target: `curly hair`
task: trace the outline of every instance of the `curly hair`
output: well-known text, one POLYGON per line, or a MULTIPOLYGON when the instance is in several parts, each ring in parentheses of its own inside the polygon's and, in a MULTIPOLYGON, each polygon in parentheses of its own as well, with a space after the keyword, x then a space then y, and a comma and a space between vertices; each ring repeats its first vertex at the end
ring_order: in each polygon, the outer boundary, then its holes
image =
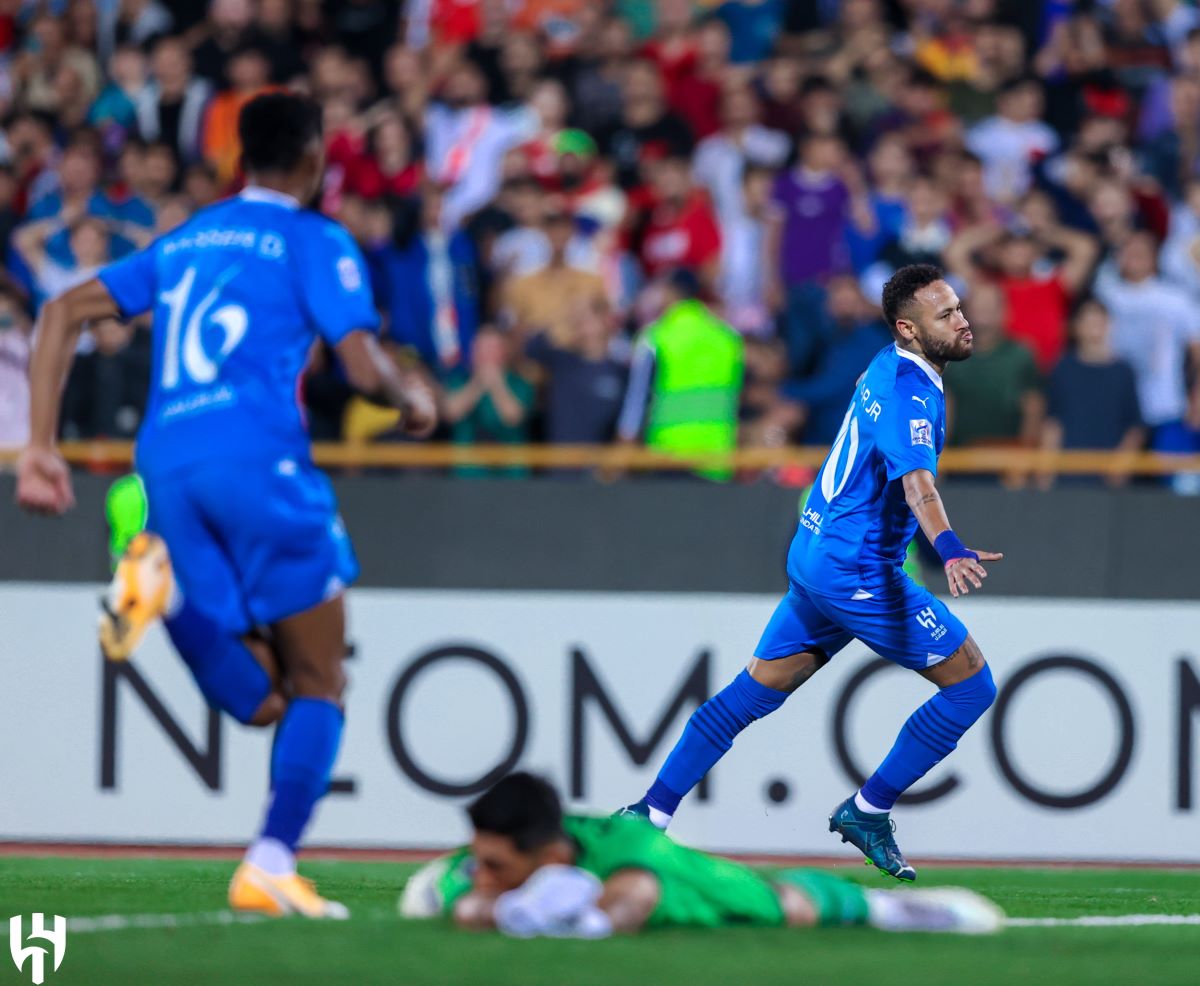
POLYGON ((884 318, 890 330, 894 333, 897 319, 904 317, 904 309, 920 289, 945 278, 944 271, 935 265, 927 264, 912 264, 899 268, 884 285, 882 296, 882 303, 884 318))

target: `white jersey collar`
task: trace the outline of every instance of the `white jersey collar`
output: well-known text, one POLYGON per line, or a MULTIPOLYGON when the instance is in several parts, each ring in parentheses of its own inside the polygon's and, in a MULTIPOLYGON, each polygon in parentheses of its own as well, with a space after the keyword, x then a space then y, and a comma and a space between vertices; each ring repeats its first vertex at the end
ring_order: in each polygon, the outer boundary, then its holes
POLYGON ((901 357, 909 360, 918 365, 933 383, 935 384, 939 391, 944 391, 944 389, 942 377, 932 365, 921 356, 903 349, 896 345, 894 347, 897 354, 901 357))
POLYGON ((300 208, 299 200, 293 196, 276 190, 254 185, 249 185, 242 190, 238 197, 244 201, 273 204, 281 206, 288 209, 295 210, 300 208))

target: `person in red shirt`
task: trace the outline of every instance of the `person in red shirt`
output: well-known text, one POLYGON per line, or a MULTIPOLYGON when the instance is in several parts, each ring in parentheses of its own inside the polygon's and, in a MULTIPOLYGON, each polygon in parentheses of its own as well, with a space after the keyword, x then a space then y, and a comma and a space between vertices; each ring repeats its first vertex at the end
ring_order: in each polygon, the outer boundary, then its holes
POLYGON ((413 137, 407 125, 396 113, 383 114, 368 132, 362 150, 346 164, 345 187, 348 192, 369 199, 406 196, 417 192, 424 176, 423 164, 414 152, 413 137))
POLYGON ((967 229, 954 238, 944 254, 948 265, 955 273, 969 281, 992 272, 1004 295, 1008 312, 1006 331, 1011 338, 1024 342, 1034 354, 1040 371, 1047 374, 1061 358, 1067 343, 1067 321, 1072 301, 1089 277, 1097 255, 1097 244, 1092 236, 1058 225, 1052 202, 1041 192, 1032 192, 1022 202, 1017 228, 1012 229, 986 224, 967 229))
POLYGON ((648 278, 653 279, 673 269, 683 268, 695 272, 703 285, 711 285, 720 259, 721 237, 712 206, 706 193, 693 185, 689 159, 669 155, 654 166, 652 180, 655 202, 649 213, 640 243, 638 255, 648 278))
POLYGON ((694 71, 697 54, 696 40, 691 30, 694 14, 690 0, 660 0, 656 5, 656 29, 653 38, 646 43, 640 52, 641 56, 657 63, 668 89, 679 79, 694 71))
POLYGON ((696 56, 690 71, 680 73, 668 82, 668 101, 671 109, 688 122, 694 136, 698 140, 715 133, 720 127, 719 109, 723 90, 731 79, 729 58, 731 45, 729 31, 725 24, 717 19, 703 22, 695 31, 696 56))

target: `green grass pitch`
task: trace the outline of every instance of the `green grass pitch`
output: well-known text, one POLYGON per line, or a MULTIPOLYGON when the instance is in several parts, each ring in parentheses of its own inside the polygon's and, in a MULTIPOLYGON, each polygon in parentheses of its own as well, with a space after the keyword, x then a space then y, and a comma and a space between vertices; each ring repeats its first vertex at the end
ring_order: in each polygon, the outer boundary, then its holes
MULTIPOLYGON (((745 986, 881 983, 891 986, 943 984, 1194 984, 1200 981, 1200 926, 1014 928, 990 938, 890 935, 866 929, 663 931, 597 942, 508 940, 499 935, 460 933, 441 922, 402 922, 396 915, 396 899, 413 866, 393 863, 310 862, 304 868, 325 894, 348 903, 354 915, 347 923, 314 923, 293 919, 234 925, 112 930, 70 934, 63 966, 46 978, 47 986, 134 986, 335 984, 417 986, 614 986, 621 984, 745 986)), ((40 911, 69 917, 212 912, 221 911, 232 863, 219 861, 0 857, 0 918, 40 911)), ((999 868, 947 869, 926 867, 921 885, 957 884, 988 894, 1013 917, 1200 913, 1200 871, 999 868)), ((5 949, 0 948, 0 983, 29 983, 28 974, 18 975, 5 949)), ((871 886, 888 886, 868 870, 846 865, 840 871, 871 886)))

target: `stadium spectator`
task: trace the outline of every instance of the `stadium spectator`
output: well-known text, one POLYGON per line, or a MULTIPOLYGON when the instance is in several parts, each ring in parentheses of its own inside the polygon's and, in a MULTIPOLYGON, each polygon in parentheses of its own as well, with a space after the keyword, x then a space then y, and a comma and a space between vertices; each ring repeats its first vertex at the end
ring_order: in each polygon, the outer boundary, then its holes
POLYGON ((669 109, 664 98, 663 81, 656 63, 645 59, 632 62, 625 71, 622 87, 622 105, 620 117, 614 124, 597 135, 597 142, 602 152, 614 161, 618 183, 629 191, 645 182, 644 162, 658 160, 668 155, 688 156, 693 148, 693 136, 687 123, 669 109))
POLYGON ((787 397, 783 390, 789 374, 787 351, 780 340, 751 336, 744 339, 744 377, 739 409, 739 445, 760 448, 779 448, 794 440, 804 419, 802 406, 787 397))
POLYGON ((719 218, 723 224, 740 215, 742 210, 743 172, 749 166, 755 165, 776 168, 782 166, 790 151, 790 140, 786 134, 763 127, 757 121, 759 113, 758 102, 751 88, 739 86, 726 90, 721 102, 721 129, 699 141, 693 161, 693 170, 696 181, 708 190, 719 218))
POLYGON ((948 427, 947 443, 961 446, 996 445, 1035 446, 1039 438, 1044 412, 1042 382, 1033 356, 1027 346, 1004 330, 1008 320, 1005 295, 1002 288, 987 282, 973 284, 965 304, 975 345, 971 356, 945 375, 948 427))
POLYGON ((14 247, 33 277, 36 301, 40 304, 91 278, 111 258, 109 229, 105 219, 74 209, 65 209, 51 218, 34 220, 17 229, 14 235, 14 247), (63 233, 67 240, 67 260, 61 261, 50 254, 51 240, 63 233))
POLYGON ((777 177, 772 196, 777 210, 768 229, 767 262, 769 293, 773 307, 782 308, 793 368, 803 372, 815 358, 817 341, 810 323, 812 314, 821 303, 821 284, 833 274, 847 269, 849 262, 845 239, 849 219, 850 191, 839 173, 844 162, 844 148, 836 136, 813 134, 803 140, 797 165, 777 177))
POLYGON ((735 82, 736 76, 730 65, 730 39, 728 29, 720 20, 711 19, 703 22, 694 31, 694 56, 688 70, 674 74, 669 89, 669 105, 688 125, 694 138, 698 140, 714 134, 720 126, 718 111, 721 101, 722 92, 735 82))
POLYGON ((23 214, 31 202, 54 190, 56 175, 53 167, 56 151, 51 125, 54 119, 36 113, 18 112, 7 121, 5 132, 8 162, 17 181, 17 193, 14 200, 16 210, 23 214))
MULTIPOLYGON (((668 279, 662 316, 645 328, 638 338, 631 368, 630 383, 618 423, 618 435, 627 445, 642 440, 649 449, 666 453, 717 453, 730 451, 736 446, 738 409, 744 366, 742 339, 732 328, 718 319, 700 299, 700 284, 693 272, 677 269, 668 279)), ((728 480, 732 474, 728 468, 716 467, 699 470, 700 474, 715 480, 728 480)))
MULTIPOLYGON (((1089 297, 1081 302, 1072 319, 1072 347, 1051 373, 1047 385, 1047 411, 1041 434, 1041 448, 1048 450, 1113 450, 1135 453, 1145 441, 1134 373, 1128 362, 1118 357, 1113 349, 1108 312, 1098 300, 1089 297)), ((1108 476, 1110 484, 1119 485, 1129 480, 1127 475, 1116 473, 1108 476)), ((1043 472, 1039 482, 1044 489, 1054 482, 1053 473, 1043 472)))
POLYGON ((171 11, 157 0, 122 0, 116 7, 115 15, 99 17, 98 32, 98 47, 105 59, 124 46, 139 50, 144 49, 156 39, 168 33, 175 25, 171 11))
POLYGON ((1158 451, 1182 453, 1200 450, 1200 382, 1194 382, 1188 391, 1184 365, 1200 366, 1200 314, 1186 293, 1156 276, 1156 241, 1151 233, 1141 230, 1130 237, 1115 259, 1105 262, 1096 278, 1096 294, 1108 310, 1113 324, 1113 350, 1132 366, 1136 379, 1141 416, 1149 431, 1150 447, 1158 451))
POLYGON ((440 187, 427 181, 419 198, 403 202, 393 227, 385 205, 374 206, 372 216, 381 225, 372 226, 368 217, 366 254, 378 303, 387 316, 386 336, 399 345, 412 347, 436 376, 444 376, 467 361, 480 321, 478 292, 479 274, 475 250, 468 236, 461 229, 447 234, 442 216, 445 195, 440 187))
POLYGON ((878 252, 878 259, 865 273, 877 296, 887 278, 902 265, 918 263, 939 264, 952 239, 952 232, 945 195, 934 180, 923 176, 911 181, 899 229, 891 238, 885 239, 878 252))
MULTIPOLYGON (((543 269, 553 261, 554 251, 543 216, 560 214, 565 210, 562 200, 552 199, 548 202, 537 181, 530 177, 509 183, 507 198, 515 225, 497 237, 491 252, 490 266, 494 274, 502 278, 520 278, 543 269)), ((585 238, 573 230, 562 257, 569 268, 584 270, 594 267, 593 251, 585 238)))
POLYGON ((721 257, 716 292, 723 303, 723 316, 742 333, 763 334, 773 332, 773 323, 767 297, 766 237, 768 224, 772 213, 771 191, 775 173, 768 168, 750 164, 743 169, 741 183, 741 200, 736 210, 727 214, 721 222, 721 257))
POLYGON ((501 161, 508 150, 534 134, 537 124, 536 115, 529 109, 497 109, 488 104, 485 78, 477 67, 465 62, 459 64, 446 82, 440 100, 429 105, 425 117, 426 163, 432 178, 448 187, 442 218, 446 230, 457 229, 466 218, 489 202, 499 189, 501 181, 501 161))
POLYGON ((622 80, 627 62, 633 51, 633 41, 628 22, 618 17, 611 17, 601 23, 593 38, 583 37, 572 87, 575 124, 587 133, 596 134, 616 125, 622 113, 622 80))
POLYGON ((648 211, 638 253, 642 268, 648 278, 653 279, 673 269, 684 268, 696 272, 703 286, 711 285, 715 279, 721 251, 721 232, 708 195, 692 183, 688 158, 670 156, 650 166, 652 205, 648 211))
POLYGON ((574 337, 573 310, 576 303, 582 301, 600 304, 606 301, 605 285, 598 274, 571 266, 568 254, 574 235, 573 219, 561 201, 550 200, 541 218, 542 230, 550 249, 549 262, 532 273, 509 280, 502 291, 501 312, 520 344, 534 333, 544 332, 555 346, 569 347, 574 337))
POLYGON ((263 52, 270 65, 270 82, 277 84, 285 84, 303 75, 306 67, 303 57, 302 33, 295 19, 294 4, 291 0, 259 0, 257 15, 251 33, 254 46, 263 52))
POLYGON ((601 299, 593 297, 575 302, 571 315, 574 338, 570 347, 556 346, 544 331, 536 334, 527 342, 526 356, 545 370, 544 427, 545 439, 552 443, 575 444, 597 444, 612 441, 625 390, 628 368, 628 350, 615 340, 615 323, 608 305, 601 299))
POLYGON ((245 104, 264 91, 270 78, 270 64, 261 49, 246 47, 231 54, 226 64, 225 75, 229 84, 217 93, 209 103, 201 134, 201 151, 204 158, 215 166, 220 183, 228 185, 238 170, 241 148, 237 133, 238 115, 245 104))
POLYGON ((905 142, 896 135, 884 135, 873 147, 867 161, 868 186, 865 205, 868 221, 850 226, 847 230, 847 242, 851 266, 857 272, 863 272, 879 259, 883 248, 899 238, 908 214, 907 197, 914 174, 914 162, 905 142))
MULTIPOLYGON (((528 441, 530 434, 530 419, 535 397, 534 386, 514 370, 510 340, 493 328, 484 326, 472 341, 470 371, 460 367, 449 372, 442 398, 442 414, 451 431, 451 440, 459 444, 490 443, 520 444, 528 441)), ((486 468, 458 467, 455 473, 465 476, 496 474, 514 476, 523 474, 525 470, 516 468, 492 472, 486 468)))
POLYGON ((785 5, 777 0, 728 0, 717 7, 714 15, 724 22, 730 33, 730 62, 740 65, 756 63, 768 58, 782 26, 785 5))
POLYGON ((125 253, 153 223, 153 213, 149 206, 133 195, 124 196, 120 202, 114 202, 100 188, 101 166, 100 154, 89 134, 81 133, 63 153, 56 171, 57 188, 36 200, 27 212, 30 220, 62 219, 62 228, 45 243, 49 258, 61 265, 72 265, 73 261, 65 227, 75 219, 87 215, 96 216, 112 221, 117 237, 113 253, 125 253))
POLYGON ((156 43, 152 55, 152 80, 140 93, 137 102, 137 123, 139 135, 148 142, 164 142, 173 148, 184 162, 192 162, 200 156, 201 127, 212 90, 208 82, 193 75, 191 56, 185 44, 179 38, 167 37, 156 43))
POLYGON ((97 438, 129 440, 136 435, 148 396, 150 364, 149 333, 138 330, 133 323, 124 323, 110 317, 91 324, 89 334, 91 343, 77 354, 63 394, 61 428, 61 437, 68 440, 97 438))
POLYGON ((198 43, 193 42, 193 50, 196 72, 214 88, 222 88, 230 82, 227 71, 232 58, 250 39, 253 11, 251 0, 210 0, 207 17, 197 30, 198 43))
POLYGON ((108 139, 119 146, 125 139, 125 135, 136 131, 137 101, 147 81, 147 60, 142 50, 136 44, 125 44, 115 50, 110 60, 107 73, 109 80, 89 109, 87 122, 103 131, 115 130, 108 139))
MULTIPOLYGON (((95 54, 71 43, 62 20, 44 12, 29 24, 29 39, 12 62, 11 70, 18 92, 17 104, 25 109, 54 114, 64 110, 64 81, 71 76, 69 85, 78 87, 78 97, 89 106, 99 91, 100 72, 95 54)), ((76 126, 83 120, 75 119, 76 126)))
POLYGON ((1092 237, 1058 224, 1050 199, 1034 191, 1021 202, 1019 224, 1013 227, 981 226, 961 232, 948 247, 944 256, 949 267, 964 280, 976 280, 992 272, 1005 296, 1008 334, 1028 344, 1044 374, 1060 359, 1066 343, 1066 323, 1071 301, 1089 279, 1098 249, 1092 237))
POLYGON ((1162 273, 1165 279, 1188 293, 1194 305, 1200 305, 1200 178, 1194 178, 1186 184, 1184 200, 1172 210, 1170 222, 1170 236, 1163 245, 1161 255, 1162 273))
POLYGON ((830 282, 821 316, 820 332, 823 342, 814 372, 802 379, 792 381, 783 386, 784 395, 799 406, 803 442, 813 445, 832 445, 844 417, 846 407, 859 378, 879 351, 890 342, 890 337, 877 311, 869 306, 852 276, 840 275, 830 282))
POLYGON ((23 447, 29 439, 29 391, 28 370, 31 353, 31 324, 19 299, 10 289, 0 287, 0 448, 10 449, 23 447))
POLYGON ((981 122, 968 133, 967 147, 984 162, 984 179, 989 195, 1002 204, 1014 204, 1030 187, 1034 163, 1057 150, 1059 140, 1054 131, 1040 119, 1043 105, 1041 85, 1035 78, 1027 77, 1007 82, 1001 89, 997 101, 997 113, 981 122))

